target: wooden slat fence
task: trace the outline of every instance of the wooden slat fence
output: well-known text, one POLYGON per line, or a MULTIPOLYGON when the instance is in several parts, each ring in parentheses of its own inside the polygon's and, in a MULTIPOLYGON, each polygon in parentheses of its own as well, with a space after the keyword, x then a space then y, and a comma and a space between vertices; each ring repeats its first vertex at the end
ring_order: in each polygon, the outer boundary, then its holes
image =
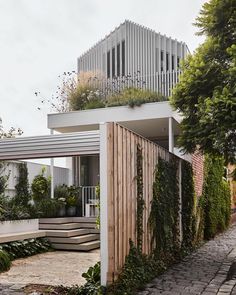
POLYGON ((151 207, 152 193, 152 189, 154 178, 154 171, 159 158, 169 161, 173 157, 177 158, 161 147, 123 127, 115 123, 107 123, 107 148, 108 152, 107 157, 108 181, 107 183, 108 215, 108 270, 107 277, 108 283, 114 280, 124 264, 126 255, 129 253, 129 239, 136 243, 136 228, 137 182, 136 178, 137 174, 137 146, 141 146, 143 161, 143 194, 145 205, 143 223, 143 252, 147 254, 151 253, 150 232, 148 226, 148 220, 151 207))

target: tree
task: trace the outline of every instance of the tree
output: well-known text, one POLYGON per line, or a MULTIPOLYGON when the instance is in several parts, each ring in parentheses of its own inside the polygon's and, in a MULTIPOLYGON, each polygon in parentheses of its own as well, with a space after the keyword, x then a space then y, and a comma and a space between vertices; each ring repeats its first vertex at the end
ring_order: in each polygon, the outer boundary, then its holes
POLYGON ((206 34, 206 39, 204 43, 198 47, 194 54, 189 56, 182 64, 182 74, 179 82, 173 92, 171 100, 173 106, 183 114, 183 120, 181 124, 182 132, 179 141, 179 145, 187 152, 194 152, 197 148, 204 152, 224 156, 226 160, 230 160, 235 159, 236 145, 236 43, 236 0, 211 0, 205 3, 195 24, 200 30, 199 35, 206 34))
POLYGON ((29 191, 28 171, 27 164, 23 162, 24 163, 20 163, 18 167, 19 175, 17 181, 18 181, 16 185, 15 184, 16 193, 15 200, 18 205, 27 206, 29 202, 31 197, 29 191))

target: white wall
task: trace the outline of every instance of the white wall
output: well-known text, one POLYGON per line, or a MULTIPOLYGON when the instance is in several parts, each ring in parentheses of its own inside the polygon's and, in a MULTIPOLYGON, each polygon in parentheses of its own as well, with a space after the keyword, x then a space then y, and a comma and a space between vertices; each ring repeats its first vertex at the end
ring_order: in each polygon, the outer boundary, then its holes
MULTIPOLYGON (((22 163, 19 161, 9 161, 5 171, 4 174, 7 175, 10 173, 10 175, 6 192, 9 196, 14 196, 15 192, 15 185, 17 184, 18 172, 18 167, 19 163, 22 163)), ((28 172, 29 184, 31 184, 35 176, 41 173, 42 168, 44 167, 46 168, 45 175, 46 177, 50 176, 50 166, 31 162, 26 162, 27 164, 28 172)), ((69 177, 69 169, 60 167, 54 167, 54 186, 56 186, 60 184, 65 184, 69 185, 70 184, 69 177)))

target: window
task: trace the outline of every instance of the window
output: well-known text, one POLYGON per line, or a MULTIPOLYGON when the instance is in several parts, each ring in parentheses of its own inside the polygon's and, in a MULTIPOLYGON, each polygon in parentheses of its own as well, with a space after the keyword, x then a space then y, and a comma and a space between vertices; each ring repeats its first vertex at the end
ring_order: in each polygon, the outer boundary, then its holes
POLYGON ((161 51, 161 72, 163 72, 164 68, 164 53, 165 52, 161 51))
POLYGON ((169 53, 166 53, 166 71, 169 71, 169 53))
POLYGON ((123 39, 122 44, 122 76, 125 76, 125 42, 123 39))
POLYGON ((107 54, 107 78, 110 78, 110 51, 108 51, 107 54))
POLYGON ((172 63, 171 61, 172 67, 172 71, 174 71, 175 67, 175 57, 176 56, 172 55, 172 63))
POLYGON ((177 69, 179 69, 180 65, 180 59, 181 58, 177 57, 177 69))
POLYGON ((112 50, 112 77, 116 76, 115 75, 115 47, 113 47, 112 50))
POLYGON ((120 42, 117 46, 117 75, 119 78, 120 74, 120 42))

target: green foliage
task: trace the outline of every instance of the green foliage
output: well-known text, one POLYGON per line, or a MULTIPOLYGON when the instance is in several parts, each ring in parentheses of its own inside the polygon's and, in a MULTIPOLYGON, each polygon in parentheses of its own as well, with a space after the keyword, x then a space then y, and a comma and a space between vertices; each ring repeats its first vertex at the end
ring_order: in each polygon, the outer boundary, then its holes
POLYGON ((131 107, 132 108, 136 106, 140 106, 145 103, 153 102, 157 102, 166 100, 166 98, 165 98, 156 92, 150 90, 132 87, 128 87, 117 93, 111 94, 111 95, 107 97, 107 101, 106 106, 110 107, 113 106, 118 106, 127 105, 131 107))
POLYGON ((31 197, 29 191, 28 172, 27 164, 25 163, 20 163, 18 166, 19 176, 17 180, 18 180, 18 182, 15 187, 16 191, 16 195, 15 198, 17 204, 20 205, 24 206, 28 206, 28 202, 29 202, 31 197))
POLYGON ((196 24, 200 29, 200 34, 205 34, 207 37, 205 42, 196 50, 194 54, 189 56, 184 63, 182 69, 183 73, 173 93, 172 102, 173 106, 183 114, 184 118, 181 124, 182 130, 179 143, 185 151, 192 152, 198 148, 207 153, 224 155, 227 161, 235 159, 236 145, 236 102, 235 98, 236 92, 235 86, 236 82, 236 12, 236 4, 235 0, 211 0, 204 4, 199 16, 196 24))
POLYGON ((42 173, 34 177, 31 187, 31 189, 33 194, 33 198, 35 202, 41 201, 41 200, 49 198, 50 194, 50 179, 45 177, 44 175, 45 171, 45 169, 42 169, 42 173))
POLYGON ((68 91, 68 96, 67 98, 69 102, 70 108, 70 109, 75 110, 80 110, 105 107, 104 106, 104 104, 102 95, 100 91, 93 87, 88 85, 81 85, 77 84, 79 85, 68 91))
POLYGON ((96 219, 96 228, 99 229, 100 227, 100 185, 99 183, 96 187, 96 196, 97 202, 96 206, 98 209, 98 215, 96 219))
POLYGON ((155 179, 153 185, 153 198, 151 204, 151 210, 149 218, 149 222, 151 230, 152 236, 152 245, 155 245, 155 256, 165 260, 170 260, 175 259, 176 254, 179 250, 179 232, 178 228, 179 204, 179 194, 177 172, 177 162, 174 157, 168 162, 160 158, 156 167, 155 174, 155 179))
POLYGON ((187 250, 191 250, 193 248, 194 244, 195 237, 196 231, 196 216, 194 211, 195 207, 195 194, 194 189, 193 172, 191 164, 185 161, 182 161, 182 179, 181 183, 182 191, 182 225, 183 233, 182 248, 187 250))
POLYGON ((11 261, 9 256, 6 251, 0 250, 0 273, 5 271, 9 270, 11 265, 11 261))
POLYGON ((77 200, 76 196, 69 196, 67 199, 67 204, 68 206, 72 206, 73 207, 77 205, 77 200))
POLYGON ((140 252, 142 252, 143 236, 143 212, 145 204, 143 196, 143 163, 142 150, 139 144, 137 147, 137 214, 136 221, 137 241, 137 246, 140 252))
POLYGON ((60 201, 59 201, 55 199, 43 199, 35 203, 36 211, 36 215, 41 218, 46 218, 57 217, 58 211, 60 207, 60 201))
POLYGON ((126 258, 125 263, 121 272, 117 280, 113 285, 109 286, 107 294, 122 295, 128 295, 135 294, 134 291, 139 289, 143 287, 147 283, 155 277, 164 271, 166 268, 163 262, 157 260, 153 257, 141 253, 138 248, 135 247, 132 241, 130 241, 130 249, 129 254, 126 258))
POLYGON ((57 185, 54 190, 54 198, 58 200, 59 199, 64 198, 66 199, 69 195, 68 186, 64 184, 60 185, 57 185))
POLYGON ((82 274, 82 278, 83 276, 86 280, 86 283, 82 286, 74 286, 70 288, 67 288, 67 293, 65 294, 72 295, 100 295, 104 294, 104 289, 100 284, 100 273, 101 271, 100 262, 97 262, 94 266, 89 268, 87 272, 82 274))
POLYGON ((38 238, 34 239, 31 239, 19 241, 10 242, 8 243, 0 244, 0 251, 3 251, 7 253, 11 260, 22 258, 40 253, 46 252, 50 250, 51 250, 51 245, 47 239, 45 238, 38 238))
POLYGON ((215 157, 207 155, 205 158, 205 172, 203 194, 203 199, 202 203, 204 212, 204 221, 205 225, 204 230, 204 238, 207 239, 213 238, 217 233, 223 231, 228 227, 230 219, 230 191, 228 183, 222 178, 224 171, 224 160, 219 157, 215 157))

